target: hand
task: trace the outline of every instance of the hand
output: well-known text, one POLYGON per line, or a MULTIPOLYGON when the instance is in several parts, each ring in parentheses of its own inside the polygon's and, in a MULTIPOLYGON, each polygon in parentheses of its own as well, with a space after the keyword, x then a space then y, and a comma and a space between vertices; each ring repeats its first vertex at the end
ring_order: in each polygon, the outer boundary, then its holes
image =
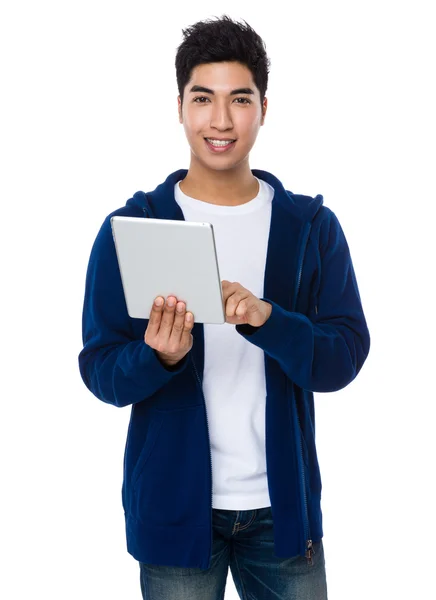
POLYGON ((223 280, 222 283, 223 296, 225 307, 226 322, 232 324, 248 324, 256 327, 260 327, 267 321, 271 314, 272 309, 272 305, 259 299, 239 283, 223 280))
POLYGON ((160 360, 167 366, 173 366, 183 359, 186 354, 191 350, 193 343, 193 337, 191 333, 194 323, 194 318, 192 312, 186 312, 186 306, 184 302, 177 302, 177 298, 173 296, 168 296, 166 304, 163 297, 156 298, 151 311, 148 325, 144 335, 144 342, 155 350, 160 360))

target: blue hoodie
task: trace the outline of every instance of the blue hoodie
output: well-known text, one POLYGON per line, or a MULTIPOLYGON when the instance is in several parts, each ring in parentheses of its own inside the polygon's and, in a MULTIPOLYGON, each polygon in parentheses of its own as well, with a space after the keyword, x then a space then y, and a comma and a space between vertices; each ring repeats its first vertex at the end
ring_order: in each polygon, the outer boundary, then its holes
MULTIPOLYGON (((130 318, 127 312, 110 222, 113 215, 184 220, 183 213, 174 197, 174 184, 188 175, 185 168, 172 173, 152 193, 137 192, 124 205, 106 217, 92 247, 87 271, 83 311, 83 348, 78 357, 81 376, 88 389, 101 401, 119 407, 131 405, 130 420, 125 448, 122 491, 128 552, 137 560, 145 563, 205 569, 210 567, 212 544, 212 467, 206 406, 202 388, 204 361, 204 331, 202 323, 193 324, 193 348, 176 367, 166 368, 143 339, 149 320, 130 318)), ((315 420, 313 392, 331 392, 345 388, 357 376, 369 353, 370 338, 347 242, 337 217, 324 203, 321 194, 314 198, 286 191, 280 180, 267 171, 252 169, 253 175, 268 182, 274 189, 264 284, 264 300, 272 305, 271 316, 263 326, 237 325, 235 330, 248 341, 264 351, 266 384, 266 457, 268 484, 274 525, 274 548, 276 557, 304 556, 312 544, 322 539, 321 482, 315 443, 315 420)))

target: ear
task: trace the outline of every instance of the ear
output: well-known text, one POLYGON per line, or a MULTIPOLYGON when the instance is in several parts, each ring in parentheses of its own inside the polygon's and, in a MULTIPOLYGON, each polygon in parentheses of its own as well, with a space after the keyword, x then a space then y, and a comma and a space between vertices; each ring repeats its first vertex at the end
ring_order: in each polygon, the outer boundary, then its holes
POLYGON ((262 106, 262 112, 261 125, 264 125, 265 118, 267 110, 268 102, 267 98, 265 96, 262 106))
POLYGON ((183 123, 183 117, 182 112, 181 99, 180 94, 177 98, 178 104, 179 123, 183 123))

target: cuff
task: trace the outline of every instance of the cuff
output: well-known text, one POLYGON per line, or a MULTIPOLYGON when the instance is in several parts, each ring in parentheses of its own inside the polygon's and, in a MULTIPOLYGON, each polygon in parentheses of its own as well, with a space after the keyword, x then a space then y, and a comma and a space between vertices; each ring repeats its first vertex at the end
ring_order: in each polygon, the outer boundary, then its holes
POLYGON ((149 379, 150 377, 154 380, 158 380, 162 384, 163 384, 170 380, 175 375, 182 372, 186 368, 188 361, 189 353, 178 363, 172 367, 168 367, 163 364, 158 357, 155 350, 149 346, 145 342, 141 342, 139 349, 139 356, 136 361, 132 361, 129 375, 136 377, 149 379))
POLYGON ((305 337, 307 328, 311 326, 310 320, 304 315, 300 313, 287 311, 279 305, 271 300, 266 298, 260 298, 272 305, 272 310, 269 318, 261 327, 255 327, 246 324, 236 325, 236 330, 250 342, 262 349, 273 357, 279 359, 289 354, 289 345, 291 339, 298 340, 302 342, 306 339, 305 337))
POLYGON ((269 328, 267 326, 273 317, 274 310, 277 305, 272 301, 266 298, 259 298, 261 300, 268 303, 272 306, 272 310, 270 315, 266 322, 261 326, 257 327, 247 324, 236 325, 237 332, 244 336, 250 336, 250 337, 254 335, 261 330, 266 329, 268 331, 269 328))
POLYGON ((155 350, 153 348, 153 353, 156 359, 161 366, 164 370, 170 373, 176 374, 182 372, 186 366, 188 361, 189 355, 189 351, 179 362, 172 366, 165 365, 160 359, 157 354, 155 350))

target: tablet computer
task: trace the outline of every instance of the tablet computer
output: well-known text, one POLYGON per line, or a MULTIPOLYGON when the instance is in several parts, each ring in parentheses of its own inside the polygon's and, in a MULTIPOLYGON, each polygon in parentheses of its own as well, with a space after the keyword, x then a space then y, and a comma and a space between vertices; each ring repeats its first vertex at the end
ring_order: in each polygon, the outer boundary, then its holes
POLYGON ((128 313, 131 318, 149 319, 152 306, 155 298, 161 296, 166 299, 170 295, 186 303, 186 309, 194 314, 194 323, 221 324, 225 323, 225 314, 213 227, 210 223, 135 217, 112 216, 111 225, 128 313))

